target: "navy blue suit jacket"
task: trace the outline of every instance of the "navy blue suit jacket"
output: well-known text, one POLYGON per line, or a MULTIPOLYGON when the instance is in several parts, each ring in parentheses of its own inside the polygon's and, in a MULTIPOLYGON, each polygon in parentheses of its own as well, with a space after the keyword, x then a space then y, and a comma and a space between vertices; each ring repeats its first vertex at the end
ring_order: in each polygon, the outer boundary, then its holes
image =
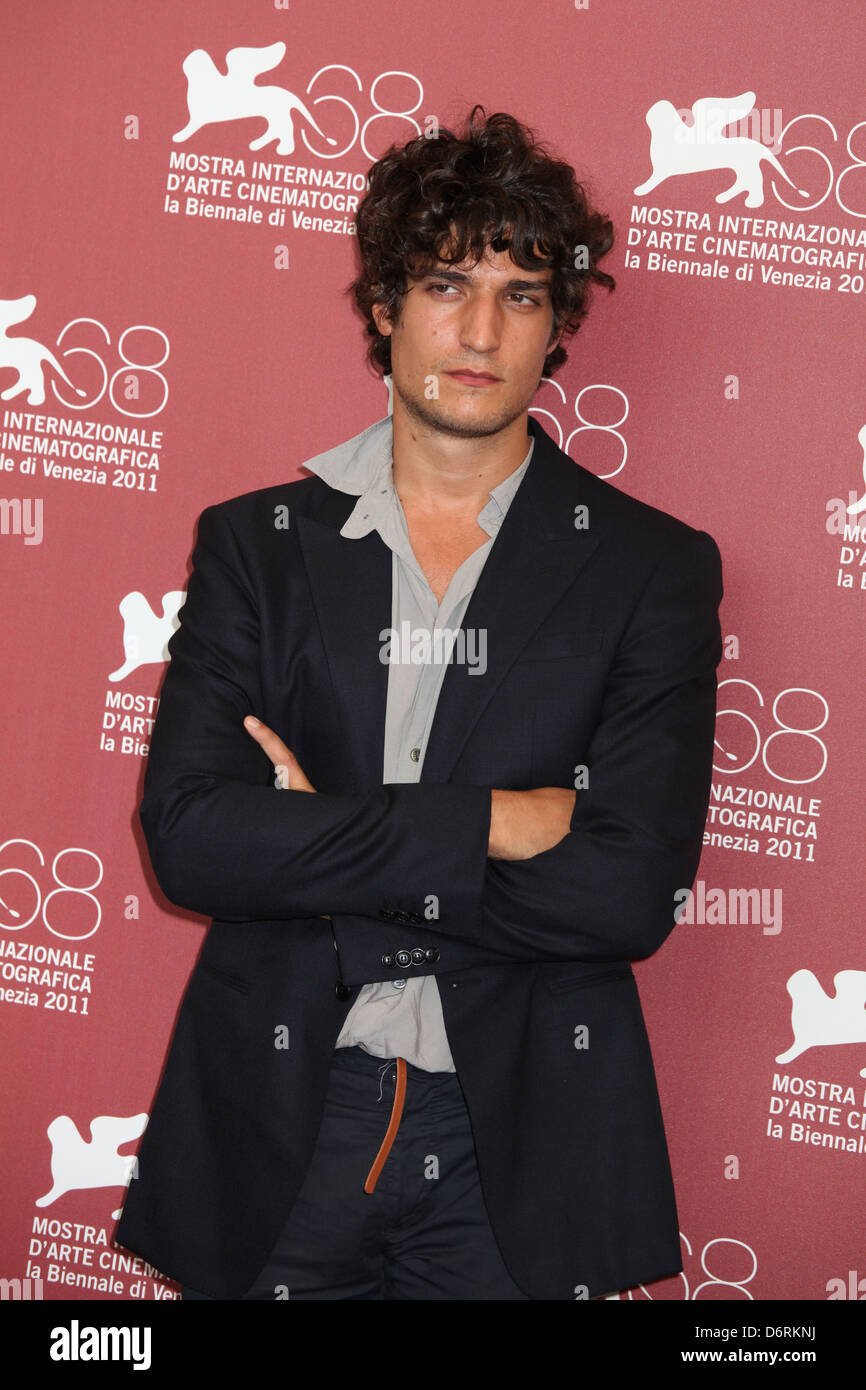
POLYGON ((437 975, 448 1038, 470 1114, 484 1198, 494 1232, 513 1280, 535 1300, 589 1298, 673 1274, 681 1268, 675 1200, 651 1054, 630 962, 656 951, 674 926, 675 892, 694 883, 710 789, 720 637, 721 560, 712 536, 627 495, 569 459, 530 415, 535 450, 470 600, 463 627, 487 630, 487 671, 454 664, 446 672, 418 784, 381 784, 388 667, 380 661, 381 632, 391 624, 392 556, 377 533, 351 540, 339 533, 356 500, 312 476, 235 497, 201 513, 190 579, 152 737, 140 814, 156 878, 170 902, 214 918, 184 999, 116 1239, 183 1283, 220 1298, 241 1297, 266 1261, 303 1182, 320 1123, 333 1047, 361 983, 394 977, 383 957, 402 949, 435 953, 405 973, 437 975), (577 794, 569 832, 556 846, 525 861, 487 858, 491 788, 569 787, 583 765, 589 781, 577 794), (276 788, 272 764, 241 724, 252 711, 281 735, 318 791, 314 794, 276 788), (279 1025, 289 1028, 288 1049, 273 1046, 279 1025), (578 507, 588 508, 588 526, 574 526, 578 507), (281 507, 289 508, 289 528, 275 524, 281 507))

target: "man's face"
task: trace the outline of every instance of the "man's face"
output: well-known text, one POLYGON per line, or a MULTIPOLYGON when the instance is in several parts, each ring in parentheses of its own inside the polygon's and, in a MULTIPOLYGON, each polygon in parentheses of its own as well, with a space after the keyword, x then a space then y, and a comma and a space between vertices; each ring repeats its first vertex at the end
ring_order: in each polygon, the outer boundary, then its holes
POLYGON ((551 269, 525 270, 515 263, 509 251, 491 252, 489 245, 478 264, 440 265, 423 274, 407 276, 408 289, 398 322, 390 324, 379 305, 373 311, 380 332, 391 335, 392 388, 410 414, 435 429, 464 437, 486 436, 503 429, 527 410, 537 390, 545 358, 559 340, 561 331, 552 339, 551 269), (486 374, 481 380, 459 375, 460 370, 486 374))

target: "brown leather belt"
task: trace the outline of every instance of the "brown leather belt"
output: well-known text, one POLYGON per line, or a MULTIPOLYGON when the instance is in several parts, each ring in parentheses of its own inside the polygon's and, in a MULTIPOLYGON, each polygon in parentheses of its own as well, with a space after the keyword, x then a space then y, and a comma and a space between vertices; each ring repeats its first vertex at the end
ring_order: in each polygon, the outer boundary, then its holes
POLYGON ((390 1120, 385 1136, 365 1182, 364 1191, 369 1194, 373 1193, 398 1131, 403 1109, 407 1079, 406 1061, 398 1056, 396 1060, 397 1076, 394 1100, 390 1120))

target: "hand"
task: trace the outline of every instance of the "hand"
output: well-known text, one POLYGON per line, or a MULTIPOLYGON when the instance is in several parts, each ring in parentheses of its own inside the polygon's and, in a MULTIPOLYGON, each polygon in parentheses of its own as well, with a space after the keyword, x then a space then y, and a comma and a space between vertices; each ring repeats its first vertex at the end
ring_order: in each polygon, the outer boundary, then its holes
POLYGON ((571 819, 576 801, 576 791, 557 787, 544 787, 521 791, 491 790, 491 818, 489 838, 488 857, 495 859, 512 860, 526 859, 551 848, 562 840, 569 831, 571 819))
POLYGON ((277 785, 284 789, 298 790, 312 792, 316 790, 306 777, 296 758, 276 733, 254 716, 249 716, 244 719, 244 727, 259 744, 273 763, 277 777, 277 785))
MULTIPOLYGON (((294 755, 276 733, 254 716, 249 716, 244 719, 244 727, 259 744, 273 763, 277 778, 277 785, 283 789, 311 792, 317 791, 307 778, 294 755)), ((319 914, 329 920, 330 914, 319 914)))

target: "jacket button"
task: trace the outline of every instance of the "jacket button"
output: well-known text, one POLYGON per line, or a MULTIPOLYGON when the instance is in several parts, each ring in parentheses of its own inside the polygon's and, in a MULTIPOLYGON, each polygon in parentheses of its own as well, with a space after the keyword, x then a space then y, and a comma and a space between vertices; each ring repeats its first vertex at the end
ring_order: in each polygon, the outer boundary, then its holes
POLYGON ((402 968, 408 968, 412 963, 412 956, 411 952, 405 949, 400 949, 395 954, 395 961, 398 966, 402 968))
POLYGON ((440 953, 439 949, 435 947, 425 949, 424 953, 424 957, 427 962, 436 962, 440 957, 440 953))
POLYGON ((403 924, 407 924, 411 921, 410 914, 403 910, 399 910, 394 913, 395 920, 403 924))
POLYGON ((390 968, 395 964, 395 958, 394 954, 389 952, 382 955, 382 963, 385 967, 390 968))
POLYGON ((413 964, 420 965, 425 963, 426 957, 426 952, 422 949, 416 948, 412 950, 412 960, 413 964))
POLYGON ((335 987, 335 993, 338 1000, 344 1002, 351 997, 351 988, 341 981, 338 981, 335 987))
POLYGON ((396 914, 392 909, 384 908, 379 910, 379 915, 383 920, 390 921, 394 921, 396 914))

